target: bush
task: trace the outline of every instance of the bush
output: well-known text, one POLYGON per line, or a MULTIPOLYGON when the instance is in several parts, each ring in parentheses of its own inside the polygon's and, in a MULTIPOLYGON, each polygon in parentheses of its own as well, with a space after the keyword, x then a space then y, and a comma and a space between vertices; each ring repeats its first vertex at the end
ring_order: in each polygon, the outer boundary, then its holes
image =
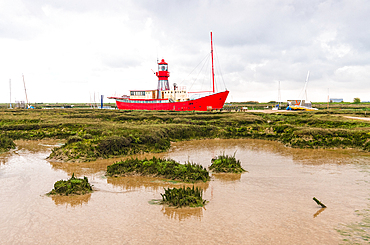
POLYGON ((177 188, 169 189, 171 188, 165 189, 164 187, 165 193, 161 194, 162 198, 162 202, 171 206, 181 207, 185 206, 196 207, 201 207, 205 205, 206 201, 202 199, 203 191, 203 190, 197 187, 196 188, 192 188, 183 186, 183 188, 177 188))

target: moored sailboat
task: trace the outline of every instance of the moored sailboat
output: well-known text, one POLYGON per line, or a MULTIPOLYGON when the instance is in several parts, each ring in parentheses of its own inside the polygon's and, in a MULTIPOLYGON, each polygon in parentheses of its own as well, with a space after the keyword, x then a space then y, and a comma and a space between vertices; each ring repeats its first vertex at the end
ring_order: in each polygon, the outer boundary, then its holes
POLYGON ((311 102, 307 102, 307 85, 309 78, 309 72, 308 70, 307 77, 305 83, 304 89, 303 90, 305 98, 306 99, 296 100, 288 100, 288 105, 286 109, 289 110, 298 110, 309 111, 313 111, 318 110, 317 108, 313 108, 311 102))

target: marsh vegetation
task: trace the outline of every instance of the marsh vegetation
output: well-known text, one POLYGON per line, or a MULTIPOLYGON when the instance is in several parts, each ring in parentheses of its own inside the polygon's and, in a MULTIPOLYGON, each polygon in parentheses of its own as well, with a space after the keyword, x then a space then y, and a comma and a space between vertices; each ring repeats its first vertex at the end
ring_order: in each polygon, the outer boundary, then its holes
POLYGON ((5 136, 1 135, 0 136, 0 153, 5 152, 11 149, 14 149, 16 145, 15 144, 13 140, 5 136))
POLYGON ((240 173, 247 172, 241 166, 241 161, 235 158, 235 152, 233 156, 223 155, 225 154, 223 154, 216 157, 211 160, 211 165, 208 169, 217 173, 240 173))
POLYGON ((87 177, 81 178, 83 179, 77 178, 76 178, 73 173, 71 178, 67 180, 61 180, 57 181, 54 185, 54 189, 47 194, 48 195, 66 195, 64 196, 73 195, 82 195, 87 194, 92 192, 93 190, 91 186, 88 181, 87 177))
POLYGON ((118 176, 137 175, 150 176, 161 177, 169 179, 176 180, 184 182, 194 182, 201 181, 205 182, 210 179, 208 171, 201 166, 193 163, 189 163, 181 164, 173 160, 169 159, 165 159, 157 158, 153 157, 152 159, 147 159, 141 160, 132 158, 124 161, 117 162, 107 167, 107 176, 118 176))
POLYGON ((182 188, 164 188, 165 193, 161 194, 162 198, 162 203, 170 206, 181 207, 185 206, 194 207, 201 207, 205 205, 207 201, 202 199, 203 195, 203 190, 197 187, 195 189, 194 185, 192 188, 183 186, 182 188))
POLYGON ((171 142, 187 140, 213 138, 248 138, 278 141, 290 147, 305 148, 353 148, 370 151, 369 135, 370 122, 350 119, 344 116, 367 117, 366 110, 321 110, 314 112, 281 112, 270 114, 254 112, 243 113, 227 112, 183 112, 161 111, 131 111, 109 110, 76 109, 34 110, 15 110, 7 109, 0 112, 2 116, 0 120, 1 142, 0 148, 7 150, 15 146, 12 140, 23 139, 28 140, 50 138, 65 139, 66 143, 61 147, 54 148, 48 159, 72 162, 82 162, 146 152, 163 152, 169 149, 171 142))

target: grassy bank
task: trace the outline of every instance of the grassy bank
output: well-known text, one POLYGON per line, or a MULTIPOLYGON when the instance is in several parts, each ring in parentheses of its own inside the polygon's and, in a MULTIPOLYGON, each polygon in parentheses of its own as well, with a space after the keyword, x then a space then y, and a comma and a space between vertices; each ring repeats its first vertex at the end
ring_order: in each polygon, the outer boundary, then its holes
POLYGON ((128 155, 141 152, 162 152, 169 149, 171 141, 177 141, 210 138, 252 138, 272 140, 281 142, 291 147, 310 148, 355 148, 370 151, 369 134, 370 122, 350 119, 344 116, 367 117, 366 110, 321 110, 313 112, 282 112, 270 114, 263 113, 207 112, 138 111, 102 110, 85 109, 15 110, 6 109, 0 111, 1 116, 0 123, 1 137, 12 140, 21 139, 29 140, 34 139, 52 138, 65 139, 67 144, 59 148, 55 148, 50 156, 51 159, 71 162, 86 161, 117 156, 128 155))

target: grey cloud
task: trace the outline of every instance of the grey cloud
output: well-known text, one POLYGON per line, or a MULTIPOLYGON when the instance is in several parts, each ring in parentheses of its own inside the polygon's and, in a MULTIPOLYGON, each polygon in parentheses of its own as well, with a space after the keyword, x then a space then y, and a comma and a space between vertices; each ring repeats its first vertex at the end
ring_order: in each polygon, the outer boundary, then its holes
MULTIPOLYGON (((276 80, 288 83, 290 88, 300 88, 307 73, 307 69, 311 71, 312 84, 325 87, 332 83, 336 83, 343 87, 367 87, 367 73, 363 71, 369 66, 370 54, 370 19, 367 15, 370 11, 370 3, 364 0, 355 1, 349 0, 332 1, 328 0, 297 1, 285 0, 278 1, 262 0, 232 0, 228 1, 214 0, 190 0, 186 1, 174 0, 113 1, 87 0, 76 1, 68 0, 36 0, 32 1, 22 1, 26 9, 23 13, 25 18, 32 21, 28 23, 21 21, 17 22, 15 18, 3 18, 0 22, 0 37, 29 38, 43 31, 43 27, 49 23, 41 8, 47 6, 75 13, 97 12, 102 15, 128 15, 128 21, 124 25, 139 31, 145 28, 146 20, 152 19, 151 31, 152 38, 156 40, 160 46, 160 50, 172 50, 170 60, 164 57, 170 64, 171 72, 185 73, 193 69, 209 50, 209 31, 213 31, 215 45, 222 69, 228 88, 238 92, 242 88, 248 91, 248 84, 256 83, 275 89, 276 80)), ((140 66, 144 57, 139 57, 119 52, 114 55, 103 55, 98 57, 105 66, 115 69, 140 66)), ((103 51, 105 47, 96 47, 103 51)))

